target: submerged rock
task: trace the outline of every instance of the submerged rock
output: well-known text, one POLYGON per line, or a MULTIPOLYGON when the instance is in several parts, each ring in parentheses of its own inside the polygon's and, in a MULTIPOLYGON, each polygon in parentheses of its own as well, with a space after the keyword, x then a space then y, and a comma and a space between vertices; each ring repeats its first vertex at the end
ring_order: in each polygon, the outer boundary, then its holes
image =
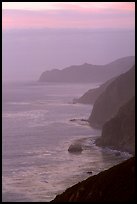
POLYGON ((86 172, 89 174, 90 174, 94 173, 91 171, 86 172))
POLYGON ((70 119, 71 123, 72 122, 76 121, 75 117, 74 119, 70 119))

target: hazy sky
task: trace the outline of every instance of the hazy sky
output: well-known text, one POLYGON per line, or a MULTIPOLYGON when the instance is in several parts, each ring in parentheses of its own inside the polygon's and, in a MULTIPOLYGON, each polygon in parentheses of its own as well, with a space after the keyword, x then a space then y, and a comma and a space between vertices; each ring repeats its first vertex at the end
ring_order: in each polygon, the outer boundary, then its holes
POLYGON ((112 28, 134 28, 134 17, 135 3, 133 2, 74 2, 18 2, 2 2, 3 14, 3 29, 20 28, 46 28, 44 27, 60 28, 64 27, 66 28, 70 27, 71 28, 112 28))
POLYGON ((30 79, 37 80, 37 79, 43 70, 55 68, 62 68, 74 64, 80 64, 86 62, 96 64, 106 63, 123 56, 134 55, 134 49, 135 35, 134 31, 135 25, 135 2, 2 2, 2 26, 3 34, 2 32, 3 70, 3 80, 30 79))

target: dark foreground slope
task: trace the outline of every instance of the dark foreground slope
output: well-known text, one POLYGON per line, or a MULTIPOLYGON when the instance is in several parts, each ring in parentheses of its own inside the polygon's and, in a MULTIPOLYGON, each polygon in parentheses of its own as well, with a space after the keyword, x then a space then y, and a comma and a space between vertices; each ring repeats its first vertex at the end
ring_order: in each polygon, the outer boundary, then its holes
POLYGON ((81 83, 98 82, 102 82, 102 83, 113 77, 117 76, 122 73, 126 72, 132 66, 133 66, 135 60, 134 56, 131 56, 127 57, 121 58, 110 63, 105 65, 95 65, 84 63, 86 64, 79 65, 75 65, 62 69, 63 70, 54 69, 50 71, 46 71, 42 73, 39 79, 39 82, 67 82, 72 83, 70 82, 77 83, 81 83))
POLYGON ((93 107, 92 113, 91 114, 89 118, 89 123, 90 121, 91 126, 98 128, 102 128, 106 121, 110 120, 118 111, 121 106, 123 105, 135 95, 135 66, 133 66, 130 70, 123 74, 119 76, 109 84, 105 90, 97 99, 93 107))
POLYGON ((60 195, 56 196, 56 198, 51 202, 130 202, 135 201, 135 158, 133 157, 124 162, 113 167, 87 179, 69 188, 63 193, 60 195))
POLYGON ((108 146, 114 149, 116 149, 129 152, 130 153, 135 154, 135 97, 132 98, 132 99, 119 109, 119 110, 116 116, 109 121, 104 124, 102 131, 102 136, 96 140, 96 144, 100 146, 108 146))

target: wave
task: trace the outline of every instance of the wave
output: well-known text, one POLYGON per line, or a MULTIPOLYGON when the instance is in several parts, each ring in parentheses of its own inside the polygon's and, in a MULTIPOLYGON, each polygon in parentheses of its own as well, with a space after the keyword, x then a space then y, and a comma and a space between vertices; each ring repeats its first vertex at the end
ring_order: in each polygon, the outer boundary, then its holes
POLYGON ((2 114, 3 117, 10 118, 16 118, 25 117, 27 120, 27 118, 32 119, 41 118, 39 117, 44 117, 45 113, 48 113, 48 110, 32 110, 30 111, 24 111, 12 112, 6 113, 6 112, 2 114))
POLYGON ((5 104, 12 105, 29 105, 31 103, 27 102, 8 102, 5 104))

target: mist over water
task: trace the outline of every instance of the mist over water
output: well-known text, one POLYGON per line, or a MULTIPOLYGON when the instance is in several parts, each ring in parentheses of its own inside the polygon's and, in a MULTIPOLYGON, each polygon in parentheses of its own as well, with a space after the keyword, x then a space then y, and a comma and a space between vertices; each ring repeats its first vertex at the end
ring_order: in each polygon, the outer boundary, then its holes
POLYGON ((135 34, 134 30, 120 29, 62 29, 56 28, 50 29, 23 29, 11 30, 3 31, 2 41, 2 45, 3 58, 2 62, 3 76, 3 81, 30 80, 38 80, 42 72, 47 70, 56 69, 62 69, 68 66, 75 65, 79 65, 84 63, 95 64, 95 65, 102 64, 106 64, 112 61, 122 57, 128 56, 135 55, 135 34))

